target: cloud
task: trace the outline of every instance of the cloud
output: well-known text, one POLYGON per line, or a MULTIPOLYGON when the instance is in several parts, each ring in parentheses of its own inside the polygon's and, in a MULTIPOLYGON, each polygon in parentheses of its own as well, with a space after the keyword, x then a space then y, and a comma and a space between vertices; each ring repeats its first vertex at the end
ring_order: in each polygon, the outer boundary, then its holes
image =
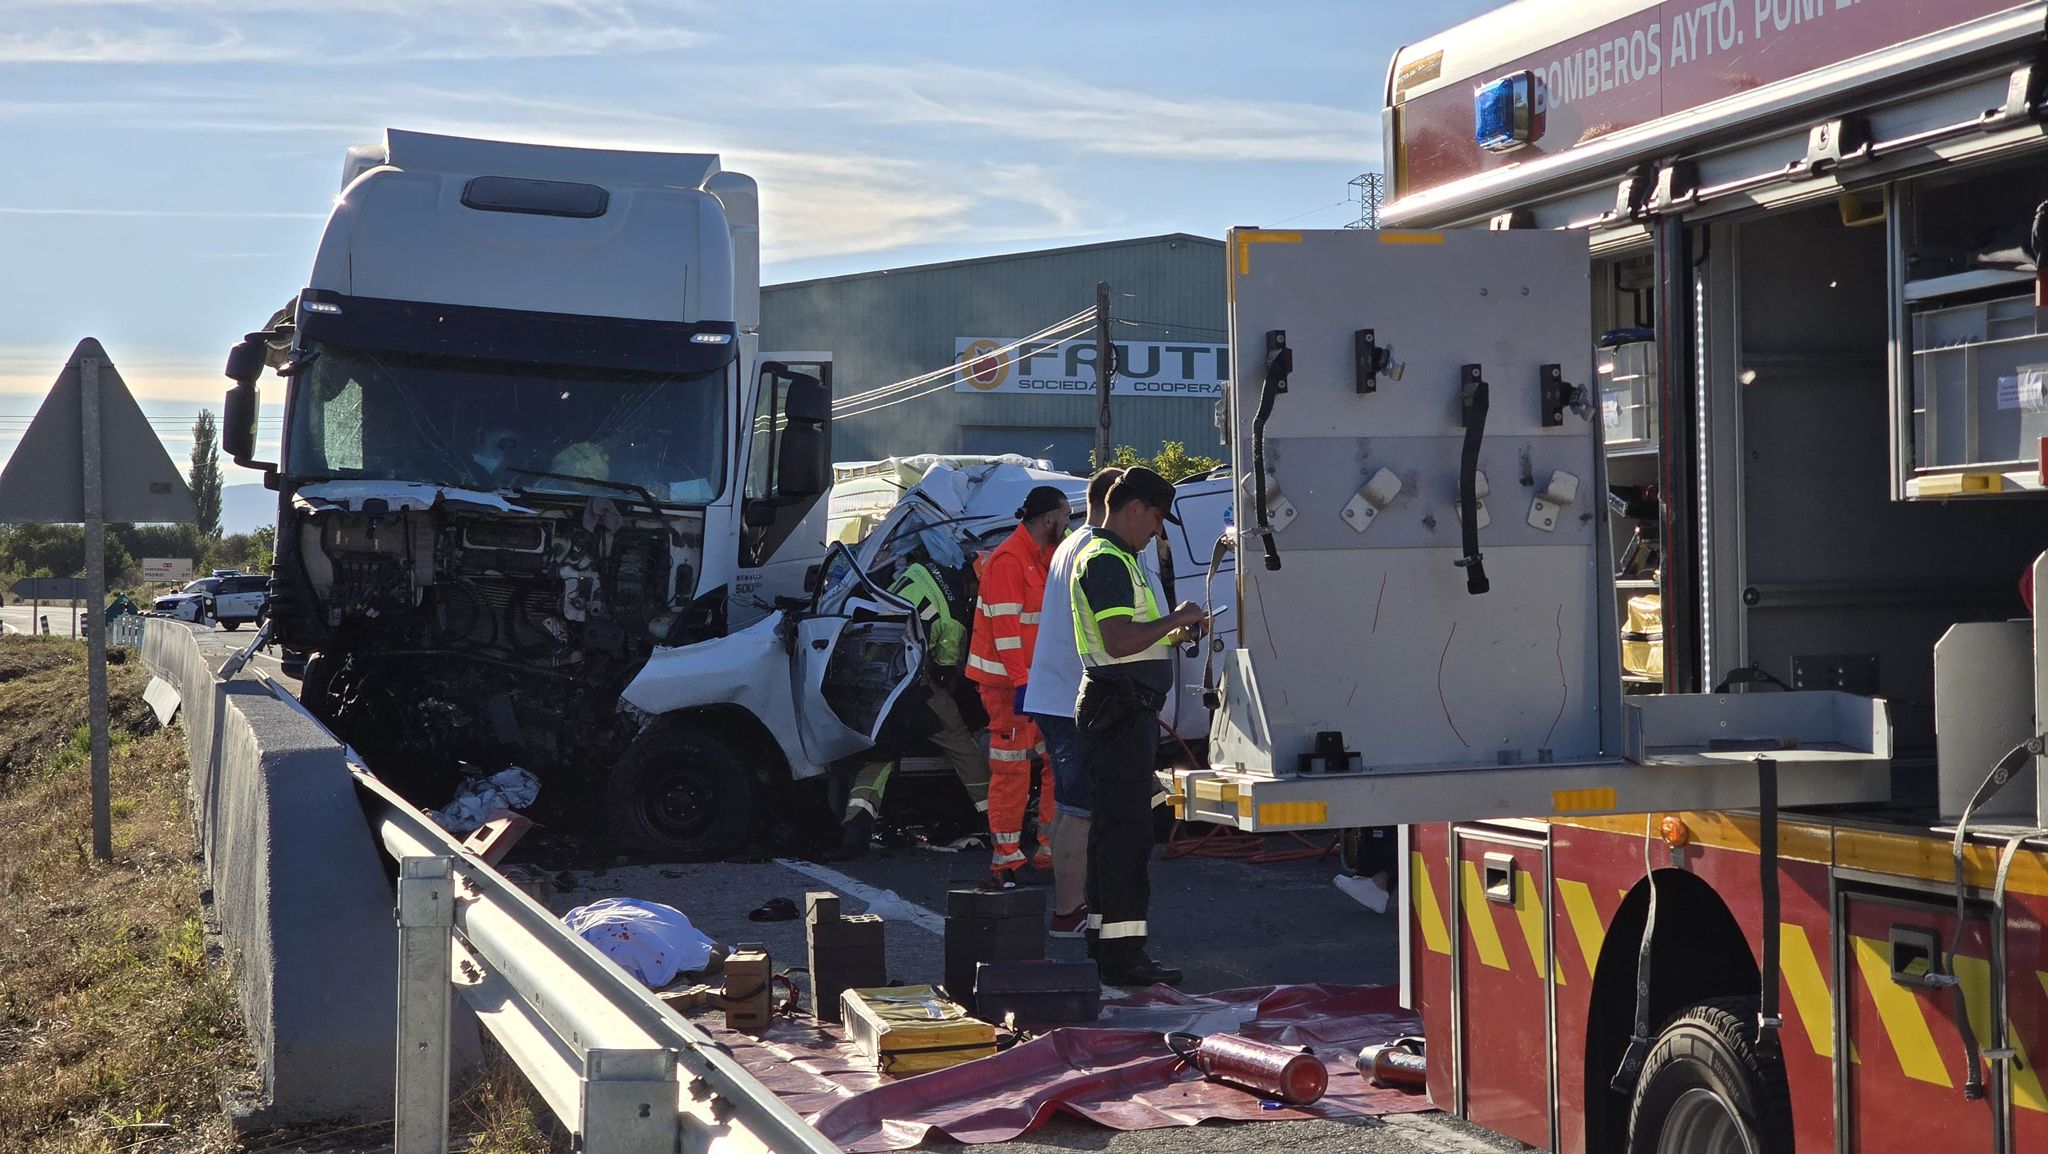
POLYGON ((275 211, 67 207, 33 207, 0 205, 0 216, 63 216, 137 218, 222 219, 325 220, 329 214, 324 212, 291 212, 275 211))
POLYGON ((1043 73, 916 63, 908 66, 862 65, 822 69, 811 75, 803 94, 821 107, 857 115, 864 121, 887 124, 953 126, 985 133, 993 150, 1011 141, 1031 141, 1094 153, 1183 161, 1294 161, 1354 163, 1373 154, 1378 140, 1378 117, 1346 109, 1307 103, 1185 98, 1103 86, 1043 73))
POLYGON ((67 65, 144 64, 204 66, 255 62, 307 66, 344 66, 401 61, 465 61, 662 53, 692 48, 704 42, 702 7, 693 0, 493 0, 486 11, 450 0, 181 0, 175 7, 132 0, 17 0, 0 4, 0 63, 67 65))

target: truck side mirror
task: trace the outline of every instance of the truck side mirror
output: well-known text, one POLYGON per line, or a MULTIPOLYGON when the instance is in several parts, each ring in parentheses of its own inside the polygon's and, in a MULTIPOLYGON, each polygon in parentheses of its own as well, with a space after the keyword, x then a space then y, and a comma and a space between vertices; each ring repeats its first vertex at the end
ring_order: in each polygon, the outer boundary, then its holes
POLYGON ((235 463, 244 467, 262 467, 254 459, 258 413, 260 405, 259 394, 254 382, 241 382, 232 387, 225 397, 221 429, 221 444, 227 454, 235 463))
POLYGON ((225 397, 221 425, 221 445, 231 459, 242 467, 267 468, 269 464, 255 461, 257 424, 260 410, 260 394, 256 383, 266 365, 267 347, 257 334, 252 334, 230 349, 225 374, 236 382, 225 397))

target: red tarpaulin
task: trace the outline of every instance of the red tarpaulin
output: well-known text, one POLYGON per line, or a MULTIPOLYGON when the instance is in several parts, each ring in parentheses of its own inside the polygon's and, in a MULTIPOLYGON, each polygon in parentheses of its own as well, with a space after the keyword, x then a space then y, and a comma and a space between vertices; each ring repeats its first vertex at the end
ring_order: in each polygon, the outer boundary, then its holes
POLYGON ((886 1079, 870 1070, 840 1029, 805 1019, 781 1019, 759 1036, 710 1027, 743 1065, 831 1140, 853 1154, 911 1148, 935 1131, 967 1144, 1010 1140, 1032 1130, 1061 1109, 1121 1131, 1193 1125, 1211 1119, 1247 1121, 1380 1116, 1431 1109, 1423 1094, 1374 1088, 1351 1064, 1361 1047, 1420 1032, 1415 1018, 1398 1006, 1397 991, 1384 987, 1301 985, 1228 990, 1197 997, 1158 986, 1106 1006, 1097 1026, 1060 1028, 992 1057, 905 1079, 886 1079), (1231 1032, 1292 1047, 1311 1046, 1330 1072, 1329 1091, 1319 1103, 1306 1109, 1266 1105, 1253 1093, 1204 1081, 1169 1052, 1161 1035, 1173 1031, 1231 1032))

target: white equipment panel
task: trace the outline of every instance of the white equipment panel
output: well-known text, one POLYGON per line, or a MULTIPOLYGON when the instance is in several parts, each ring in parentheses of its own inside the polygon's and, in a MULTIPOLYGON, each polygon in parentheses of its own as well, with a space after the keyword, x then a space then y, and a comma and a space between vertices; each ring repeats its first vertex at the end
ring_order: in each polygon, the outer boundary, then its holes
POLYGON ((1811 775, 1785 775, 1784 803, 1882 799, 1888 791, 1889 734, 1882 701, 1805 693, 1797 706, 1725 694, 1694 710, 1667 701, 1623 715, 1601 428, 1584 402, 1593 382, 1590 264, 1585 236, 1562 232, 1234 231, 1231 235, 1231 457, 1237 484, 1238 637, 1223 658, 1208 770, 1180 774, 1173 791, 1192 815, 1258 828, 1393 823, 1756 803, 1755 757, 1811 762, 1811 775), (1265 821, 1256 794, 1280 804, 1265 821))

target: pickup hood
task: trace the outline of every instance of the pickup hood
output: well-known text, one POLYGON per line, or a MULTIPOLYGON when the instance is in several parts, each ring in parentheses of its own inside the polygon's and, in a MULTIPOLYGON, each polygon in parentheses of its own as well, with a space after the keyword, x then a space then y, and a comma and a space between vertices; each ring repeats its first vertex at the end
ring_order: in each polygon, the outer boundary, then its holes
POLYGON ((621 694, 622 702, 651 716, 728 705, 745 708, 773 734, 796 778, 812 776, 811 764, 801 744, 793 696, 790 657, 782 636, 787 616, 778 611, 743 629, 722 637, 685 646, 657 648, 621 694))

